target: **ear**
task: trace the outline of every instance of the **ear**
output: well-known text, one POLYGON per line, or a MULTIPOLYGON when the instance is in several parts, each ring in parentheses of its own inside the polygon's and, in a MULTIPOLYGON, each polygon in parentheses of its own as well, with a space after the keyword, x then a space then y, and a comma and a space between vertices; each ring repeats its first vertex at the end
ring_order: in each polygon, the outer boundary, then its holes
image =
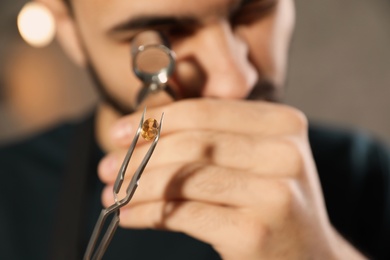
POLYGON ((75 23, 68 6, 64 2, 64 0, 35 0, 35 1, 44 5, 49 8, 53 15, 56 22, 56 26, 57 30, 56 35, 58 41, 62 46, 64 50, 73 61, 80 66, 85 66, 86 62, 86 59, 75 23))

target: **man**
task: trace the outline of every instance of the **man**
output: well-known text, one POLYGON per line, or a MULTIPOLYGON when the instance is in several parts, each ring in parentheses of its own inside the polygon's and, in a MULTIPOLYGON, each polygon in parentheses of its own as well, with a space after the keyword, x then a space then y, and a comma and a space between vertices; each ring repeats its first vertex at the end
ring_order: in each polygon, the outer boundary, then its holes
MULTIPOLYGON (((17 258, 79 258, 82 254, 99 211, 100 185, 94 178, 80 181, 87 203, 79 204, 79 190, 72 186, 66 186, 71 178, 67 171, 55 173, 64 169, 96 173, 95 158, 98 162, 98 177, 105 184, 100 197, 105 207, 113 204, 112 187, 121 162, 137 127, 141 111, 131 111, 141 84, 129 71, 129 41, 138 32, 149 29, 159 30, 167 36, 177 56, 177 67, 169 84, 180 98, 174 102, 166 101, 166 97, 158 96, 146 101, 148 117, 158 118, 164 111, 165 119, 161 139, 142 177, 140 186, 130 204, 121 210, 121 226, 127 230, 119 230, 107 251, 107 258, 214 259, 220 257, 224 259, 364 259, 364 253, 377 258, 386 258, 385 242, 389 237, 388 207, 385 203, 389 198, 389 154, 378 145, 362 137, 310 129, 310 144, 306 119, 302 113, 293 108, 270 101, 277 101, 282 91, 288 46, 294 23, 293 0, 214 0, 182 1, 178 0, 104 1, 81 0, 66 2, 59 0, 39 0, 51 9, 57 20, 58 38, 70 57, 81 66, 89 68, 101 83, 105 99, 98 106, 95 117, 95 134, 81 127, 82 137, 72 141, 76 126, 66 125, 21 144, 6 148, 0 153, 8 159, 3 163, 8 171, 3 193, 17 192, 15 201, 5 200, 4 224, 5 231, 1 243, 8 245, 5 256, 17 258), (94 135, 104 157, 93 144, 82 142, 94 135), (328 209, 333 218, 329 220, 322 194, 327 198, 328 209), (19 195, 27 202, 25 206, 17 206, 19 195), (15 157, 19 159, 20 165, 10 165, 15 157), (75 236, 69 231, 76 227, 75 236), (71 210, 60 210, 69 205, 71 210), (71 161, 65 163, 68 153, 71 161), (315 164, 310 145, 316 158, 315 164), (64 185, 59 195, 60 184, 64 185), (81 164, 88 159, 91 163, 81 164)), ((148 143, 141 142, 128 170, 129 176, 140 162, 148 147, 148 143)))

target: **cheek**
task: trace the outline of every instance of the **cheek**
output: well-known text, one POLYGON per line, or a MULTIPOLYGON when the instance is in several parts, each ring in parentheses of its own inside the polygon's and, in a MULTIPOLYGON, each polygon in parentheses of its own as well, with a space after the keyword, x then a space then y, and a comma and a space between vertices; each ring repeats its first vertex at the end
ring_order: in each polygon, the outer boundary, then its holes
POLYGON ((99 79, 108 92, 118 100, 125 104, 132 100, 135 95, 135 90, 140 88, 140 82, 133 73, 131 65, 130 43, 122 43, 109 40, 98 28, 98 26, 93 26, 94 20, 80 19, 79 26, 79 31, 87 56, 88 62, 91 63, 99 76, 99 79))
POLYGON ((140 88, 141 83, 133 72, 131 64, 130 45, 129 43, 111 43, 102 41, 99 43, 94 43, 89 46, 91 62, 97 71, 103 84, 110 93, 119 100, 124 103, 129 103, 129 101, 133 102, 136 90, 140 88))
POLYGON ((292 1, 288 0, 280 1, 276 9, 269 16, 242 29, 241 33, 248 43, 250 51, 249 57, 262 76, 274 82, 278 85, 282 85, 285 77, 285 69, 287 62, 288 51, 294 24, 294 10, 292 1))
POLYGON ((105 10, 101 8, 105 2, 100 0, 94 1, 75 1, 74 14, 78 33, 89 63, 92 65, 98 75, 99 80, 111 98, 117 101, 123 106, 133 107, 132 106, 141 84, 134 74, 131 66, 130 43, 121 43, 109 38, 105 33, 107 21, 103 20, 108 16, 104 14, 111 12, 109 8, 113 8, 117 5, 110 4, 105 10))

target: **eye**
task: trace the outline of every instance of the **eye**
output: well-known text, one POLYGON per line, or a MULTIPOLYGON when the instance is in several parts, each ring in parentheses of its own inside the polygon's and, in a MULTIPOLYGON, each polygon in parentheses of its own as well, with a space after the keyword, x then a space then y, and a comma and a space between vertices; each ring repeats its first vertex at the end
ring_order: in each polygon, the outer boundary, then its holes
POLYGON ((232 24, 234 25, 243 24, 249 24, 264 17, 274 10, 278 2, 277 0, 248 0, 243 3, 239 9, 234 13, 232 15, 230 19, 232 24))
POLYGON ((129 32, 124 32, 122 36, 118 36, 116 37, 117 41, 123 43, 123 44, 127 44, 132 41, 137 34, 143 31, 150 30, 152 30, 160 32, 169 42, 169 43, 173 43, 173 42, 184 38, 194 33, 196 29, 196 28, 190 26, 174 25, 163 25, 159 26, 152 26, 145 28, 137 30, 133 30, 129 32))
POLYGON ((188 36, 189 36, 195 32, 196 28, 192 26, 180 25, 171 25, 173 26, 169 26, 160 28, 158 29, 164 34, 171 40, 175 40, 184 38, 188 36))

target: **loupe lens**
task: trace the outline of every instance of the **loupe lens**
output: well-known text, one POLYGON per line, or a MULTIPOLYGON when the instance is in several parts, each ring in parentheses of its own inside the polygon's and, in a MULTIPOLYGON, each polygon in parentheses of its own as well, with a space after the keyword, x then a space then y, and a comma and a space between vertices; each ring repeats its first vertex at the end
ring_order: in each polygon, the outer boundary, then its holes
POLYGON ((173 73, 175 61, 173 52, 167 47, 161 34, 155 31, 146 31, 137 35, 134 39, 132 43, 133 68, 134 72, 144 83, 161 85, 167 83, 168 77, 173 73))

